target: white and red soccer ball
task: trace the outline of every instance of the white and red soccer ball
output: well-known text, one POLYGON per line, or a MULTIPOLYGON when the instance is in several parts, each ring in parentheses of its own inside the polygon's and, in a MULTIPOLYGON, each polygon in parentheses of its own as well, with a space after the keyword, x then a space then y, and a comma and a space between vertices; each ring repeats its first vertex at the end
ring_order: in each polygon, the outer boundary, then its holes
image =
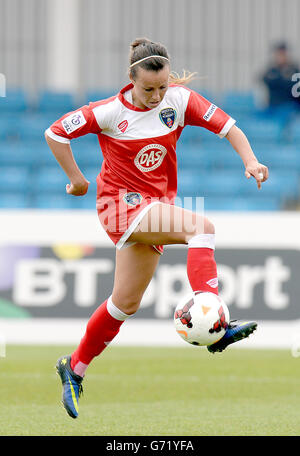
POLYGON ((205 346, 213 344, 223 337, 230 322, 230 316, 228 308, 224 301, 216 294, 208 292, 193 292, 181 300, 177 306, 174 313, 174 322, 177 333, 187 342, 191 344, 205 346))

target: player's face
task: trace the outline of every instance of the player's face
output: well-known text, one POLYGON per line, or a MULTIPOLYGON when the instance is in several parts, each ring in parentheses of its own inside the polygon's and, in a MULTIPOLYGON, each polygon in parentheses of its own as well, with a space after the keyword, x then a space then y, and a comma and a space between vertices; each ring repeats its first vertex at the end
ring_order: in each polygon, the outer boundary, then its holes
POLYGON ((169 76, 170 72, 169 65, 165 65, 164 68, 158 71, 148 71, 138 67, 136 78, 135 80, 131 80, 134 86, 132 90, 133 104, 138 107, 142 109, 149 108, 147 109, 152 109, 158 106, 162 100, 168 88, 169 80, 169 76))

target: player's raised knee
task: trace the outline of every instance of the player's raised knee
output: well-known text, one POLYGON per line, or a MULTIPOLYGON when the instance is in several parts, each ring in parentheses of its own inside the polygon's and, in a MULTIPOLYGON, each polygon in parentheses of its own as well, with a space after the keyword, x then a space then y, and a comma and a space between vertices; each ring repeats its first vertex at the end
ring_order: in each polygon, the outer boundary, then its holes
POLYGON ((215 232, 215 228, 213 223, 207 218, 198 216, 195 213, 195 217, 194 222, 190 227, 186 230, 185 237, 186 242, 187 242, 193 237, 199 234, 214 234, 215 232))

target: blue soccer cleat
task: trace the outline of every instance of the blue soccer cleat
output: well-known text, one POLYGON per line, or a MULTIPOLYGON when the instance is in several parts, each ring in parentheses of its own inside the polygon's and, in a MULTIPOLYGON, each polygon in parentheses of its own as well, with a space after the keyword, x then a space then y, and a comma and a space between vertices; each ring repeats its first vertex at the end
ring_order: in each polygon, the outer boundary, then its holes
POLYGON ((208 351, 212 353, 218 352, 222 352, 227 346, 231 344, 239 341, 246 338, 256 330, 257 326, 257 322, 238 322, 238 320, 231 320, 226 331, 225 335, 218 341, 211 345, 207 346, 208 351))
POLYGON ((60 358, 57 362, 56 367, 57 372, 61 379, 63 388, 62 401, 64 407, 69 415, 73 418, 77 418, 78 414, 78 404, 79 398, 83 392, 82 383, 83 378, 78 375, 74 373, 70 366, 71 356, 68 355, 60 358))

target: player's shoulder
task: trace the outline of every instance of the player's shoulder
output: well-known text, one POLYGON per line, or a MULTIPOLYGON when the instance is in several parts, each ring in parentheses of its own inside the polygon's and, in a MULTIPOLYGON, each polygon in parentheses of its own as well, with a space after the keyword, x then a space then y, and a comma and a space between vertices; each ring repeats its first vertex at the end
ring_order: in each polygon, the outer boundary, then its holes
POLYGON ((183 85, 175 84, 170 84, 168 88, 168 90, 165 97, 167 102, 171 104, 176 106, 179 110, 181 107, 184 111, 185 110, 191 93, 190 89, 183 85))
POLYGON ((182 85, 173 83, 169 85, 167 93, 172 96, 188 96, 192 91, 191 89, 184 85, 182 85))
POLYGON ((89 103, 89 109, 94 115, 98 124, 100 125, 102 129, 108 128, 111 123, 116 118, 117 118, 120 113, 121 109, 120 102, 117 94, 108 98, 96 101, 94 101, 89 103))

